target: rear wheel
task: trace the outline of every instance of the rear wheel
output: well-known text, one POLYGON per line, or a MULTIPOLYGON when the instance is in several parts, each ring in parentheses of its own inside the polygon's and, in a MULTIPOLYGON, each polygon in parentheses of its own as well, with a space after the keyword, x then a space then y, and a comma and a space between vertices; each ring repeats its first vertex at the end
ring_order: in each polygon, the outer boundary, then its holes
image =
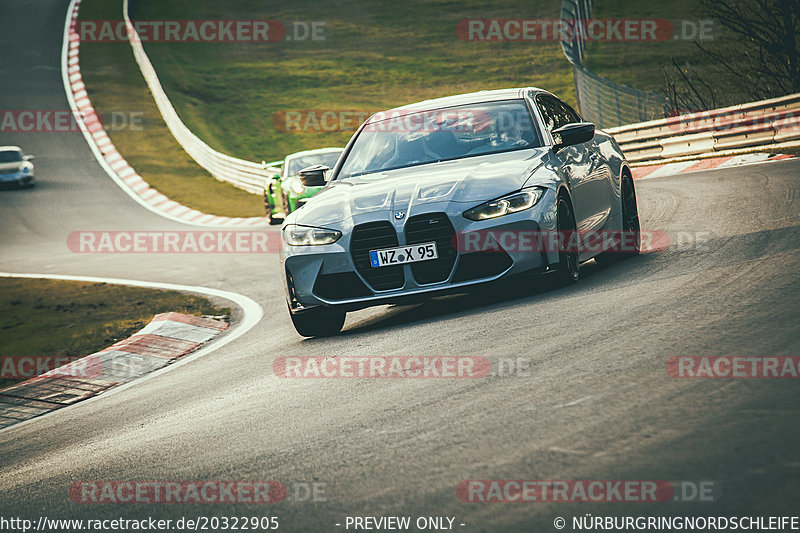
POLYGON ((633 244, 628 251, 623 253, 624 256, 634 256, 640 254, 641 244, 641 232, 635 190, 632 178, 624 174, 622 183, 623 199, 623 229, 633 235, 631 239, 633 244))
POLYGON ((571 205, 564 195, 558 197, 557 206, 557 229, 561 244, 559 251, 559 264, 557 276, 562 284, 570 284, 576 282, 579 277, 579 268, 578 251, 576 247, 572 245, 576 231, 576 225, 571 205))
POLYGON ((294 313, 289 309, 291 319, 294 327, 301 336, 308 337, 323 337, 335 335, 341 331, 345 321, 346 313, 339 311, 334 311, 324 308, 316 308, 298 313, 294 313))

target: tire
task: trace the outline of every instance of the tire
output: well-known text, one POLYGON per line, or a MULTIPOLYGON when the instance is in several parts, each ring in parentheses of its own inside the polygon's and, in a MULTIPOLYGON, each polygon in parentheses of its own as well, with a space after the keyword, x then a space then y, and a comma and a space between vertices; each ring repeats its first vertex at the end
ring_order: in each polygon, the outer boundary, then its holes
MULTIPOLYGON (((623 174, 621 185, 622 225, 622 230, 623 234, 633 233, 633 247, 626 245, 626 251, 607 252, 599 254, 595 259, 599 264, 603 265, 612 264, 623 259, 635 256, 640 253, 641 245, 641 234, 635 190, 633 182, 629 175, 623 174)), ((624 239, 623 242, 628 242, 628 239, 624 239)))
POLYGON ((266 217, 269 225, 277 225, 282 224, 283 220, 284 219, 276 218, 273 214, 272 209, 271 207, 267 209, 267 213, 266 217))
POLYGON ((293 313, 289 310, 291 319, 294 327, 299 334, 304 337, 324 337, 336 335, 341 331, 345 321, 346 313, 339 311, 333 311, 323 308, 316 308, 298 313, 293 313))
POLYGON ((275 225, 282 224, 283 220, 275 217, 273 213, 274 206, 272 206, 268 189, 264 189, 264 203, 266 214, 266 218, 269 225, 275 225))
MULTIPOLYGON (((557 277, 561 285, 568 285, 574 283, 579 279, 580 273, 579 259, 577 250, 573 251, 567 249, 563 249, 559 251, 559 264, 557 273, 557 277)), ((564 195, 559 195, 557 202, 557 229, 562 240, 566 233, 568 236, 577 230, 574 215, 570 204, 564 195)))

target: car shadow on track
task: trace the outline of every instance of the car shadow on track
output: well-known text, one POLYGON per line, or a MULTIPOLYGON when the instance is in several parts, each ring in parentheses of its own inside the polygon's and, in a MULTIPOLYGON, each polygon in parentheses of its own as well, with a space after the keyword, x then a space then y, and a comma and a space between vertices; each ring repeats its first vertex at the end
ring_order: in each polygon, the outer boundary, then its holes
POLYGON ((0 183, 0 191, 27 191, 33 188, 35 185, 27 185, 21 186, 16 183, 6 182, 2 182, 4 183, 0 183))
POLYGON ((792 226, 710 239, 700 244, 684 245, 678 243, 609 265, 601 266, 592 260, 581 265, 581 279, 577 284, 565 287, 558 284, 552 275, 522 275, 478 286, 466 293, 437 297, 422 303, 392 306, 386 311, 351 325, 340 334, 346 337, 450 317, 463 317, 511 307, 524 303, 552 303, 558 299, 618 289, 622 287, 646 283, 667 278, 697 274, 711 269, 728 267, 748 263, 776 254, 800 250, 800 227, 792 226))
POLYGON ((492 310, 498 310, 531 301, 539 300, 543 303, 551 298, 560 298, 574 294, 577 289, 595 289, 599 286, 614 280, 613 270, 626 264, 642 264, 648 262, 653 254, 647 254, 605 267, 598 265, 594 260, 581 264, 581 280, 575 285, 565 286, 559 282, 554 274, 524 274, 478 286, 468 292, 437 297, 425 302, 405 305, 393 305, 385 312, 356 323, 341 332, 341 336, 355 335, 449 317, 477 314, 492 310))

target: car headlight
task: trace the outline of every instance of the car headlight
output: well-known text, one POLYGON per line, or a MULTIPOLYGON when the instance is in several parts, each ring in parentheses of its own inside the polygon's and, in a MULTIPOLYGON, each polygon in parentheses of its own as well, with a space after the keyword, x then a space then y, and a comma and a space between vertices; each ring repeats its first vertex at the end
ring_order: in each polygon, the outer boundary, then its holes
POLYGON ((533 207, 539 200, 542 196, 544 191, 539 188, 531 188, 518 193, 515 193, 499 199, 490 201, 463 212, 463 216, 468 219, 475 221, 490 219, 522 211, 533 207))
POLYGON ((322 228, 318 228, 291 224, 284 227, 284 236, 287 244, 294 246, 322 245, 335 243, 342 235, 340 231, 322 228))
POLYGON ((294 180, 291 184, 290 188, 295 194, 302 195, 305 190, 305 189, 304 185, 300 182, 299 178, 298 180, 294 180))
POLYGON ((25 174, 30 173, 30 167, 23 167, 22 169, 22 173, 25 174))

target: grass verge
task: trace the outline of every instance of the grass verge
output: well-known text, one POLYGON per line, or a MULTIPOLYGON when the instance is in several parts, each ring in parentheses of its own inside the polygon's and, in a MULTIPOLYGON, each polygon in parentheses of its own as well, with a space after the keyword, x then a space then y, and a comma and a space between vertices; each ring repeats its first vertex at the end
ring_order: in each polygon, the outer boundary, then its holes
MULTIPOLYGON (((170 291, 97 283, 39 279, 0 278, 0 369, 7 356, 46 356, 75 357, 93 353, 131 335, 146 325, 155 314, 171 311, 194 315, 230 316, 231 309, 217 307, 203 297, 170 291)), ((20 381, 0 376, 0 388, 20 381)))

